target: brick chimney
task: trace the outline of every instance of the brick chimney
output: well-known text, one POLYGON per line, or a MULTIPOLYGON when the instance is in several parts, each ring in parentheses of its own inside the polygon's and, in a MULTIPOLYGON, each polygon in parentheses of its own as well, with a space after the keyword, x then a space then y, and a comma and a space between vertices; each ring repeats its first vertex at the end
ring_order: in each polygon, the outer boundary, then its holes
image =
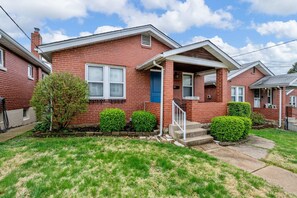
POLYGON ((40 55, 38 53, 36 46, 38 46, 42 44, 42 38, 39 32, 40 30, 40 29, 35 27, 34 30, 33 34, 32 32, 31 35, 31 50, 32 54, 38 58, 39 59, 40 59, 40 55))

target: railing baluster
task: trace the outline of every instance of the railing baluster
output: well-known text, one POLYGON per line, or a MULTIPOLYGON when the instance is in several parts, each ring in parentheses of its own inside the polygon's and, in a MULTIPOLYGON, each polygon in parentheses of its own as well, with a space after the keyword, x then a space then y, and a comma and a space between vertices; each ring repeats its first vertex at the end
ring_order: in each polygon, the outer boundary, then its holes
POLYGON ((186 140, 186 112, 181 109, 173 100, 172 102, 172 124, 174 124, 178 126, 183 133, 183 139, 186 140))

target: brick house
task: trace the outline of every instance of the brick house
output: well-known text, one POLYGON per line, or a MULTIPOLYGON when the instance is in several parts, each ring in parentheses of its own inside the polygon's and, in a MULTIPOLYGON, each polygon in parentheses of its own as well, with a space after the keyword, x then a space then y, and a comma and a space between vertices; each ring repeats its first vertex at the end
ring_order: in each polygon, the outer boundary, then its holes
MULTIPOLYGON (((36 84, 43 76, 50 73, 50 67, 45 64, 39 59, 39 55, 36 51, 34 45, 32 44, 32 53, 30 52, 18 43, 2 30, 0 28, 0 97, 5 98, 7 112, 9 123, 9 127, 14 127, 34 122, 36 120, 34 110, 30 106, 29 102, 32 96, 33 91, 36 84)), ((41 38, 37 28, 33 34, 32 32, 32 40, 37 44, 41 44, 41 38)), ((0 126, 3 130, 3 119, 2 108, 0 108, 0 126)))
MULTIPOLYGON (((253 109, 253 111, 261 113, 268 119, 278 121, 280 126, 286 115, 286 106, 296 106, 297 102, 297 91, 294 82, 296 81, 297 74, 274 75, 264 64, 259 61, 256 61, 251 63, 243 64, 240 69, 236 70, 230 71, 228 75, 228 101, 249 102, 253 109), (280 100, 280 95, 282 96, 280 100)), ((215 91, 216 85, 215 74, 205 76, 205 101, 211 101, 215 100, 215 91)))
POLYGON ((186 115, 184 121, 209 122, 212 117, 226 114, 227 93, 227 73, 231 70, 238 69, 240 65, 220 49, 208 40, 186 46, 182 46, 152 25, 146 25, 82 37, 46 44, 39 46, 41 55, 51 63, 53 72, 69 72, 87 81, 89 85, 90 97, 88 111, 74 120, 72 124, 99 124, 99 112, 108 107, 115 107, 123 109, 126 113, 126 119, 129 120, 133 111, 143 109, 153 112, 157 116, 162 128, 168 128, 172 122, 183 122, 177 116, 176 111, 182 103, 186 115), (204 75, 210 73, 217 73, 216 100, 209 102, 205 102, 204 93, 204 75))

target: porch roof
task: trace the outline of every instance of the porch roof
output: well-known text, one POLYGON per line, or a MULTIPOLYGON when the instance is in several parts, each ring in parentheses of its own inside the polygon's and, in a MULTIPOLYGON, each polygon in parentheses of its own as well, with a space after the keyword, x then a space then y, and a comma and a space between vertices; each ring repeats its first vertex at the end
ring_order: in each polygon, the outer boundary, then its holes
POLYGON ((285 87, 290 88, 288 87, 297 88, 297 73, 292 73, 294 74, 286 74, 274 76, 268 76, 261 79, 250 85, 250 89, 268 88, 281 87, 285 87))
POLYGON ((150 69, 154 66, 153 62, 160 63, 165 60, 171 60, 175 62, 187 64, 192 65, 196 65, 214 68, 227 68, 230 70, 232 70, 240 68, 240 64, 238 63, 228 55, 210 41, 209 40, 205 40, 205 41, 200 42, 180 47, 176 49, 170 50, 159 54, 150 59, 142 64, 137 66, 136 70, 145 70, 150 69), (185 52, 193 50, 199 48, 203 48, 219 60, 219 61, 204 59, 205 58, 200 58, 182 55, 179 55, 185 52))

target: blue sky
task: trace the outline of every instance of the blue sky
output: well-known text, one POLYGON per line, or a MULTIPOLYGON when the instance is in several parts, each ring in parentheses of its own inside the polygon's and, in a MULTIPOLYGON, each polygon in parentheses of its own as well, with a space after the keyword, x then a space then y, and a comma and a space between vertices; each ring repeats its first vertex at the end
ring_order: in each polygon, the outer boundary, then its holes
MULTIPOLYGON (((260 0, 226 0, 222 1, 214 0, 145 0, 51 0, 24 0, 17 3, 9 0, 0 0, 0 3, 28 34, 36 27, 40 27, 44 42, 50 42, 107 31, 151 23, 158 28, 183 45, 200 41, 204 39, 209 39, 231 56, 248 52, 297 38, 297 8, 295 0, 272 0, 268 1, 260 0)), ((241 63, 258 60, 262 61, 273 71, 278 74, 286 72, 294 62, 297 62, 297 41, 289 44, 244 56, 235 57, 241 63)), ((1 28, 22 44, 28 48, 30 43, 9 19, 1 11, 0 16, 1 28)))

